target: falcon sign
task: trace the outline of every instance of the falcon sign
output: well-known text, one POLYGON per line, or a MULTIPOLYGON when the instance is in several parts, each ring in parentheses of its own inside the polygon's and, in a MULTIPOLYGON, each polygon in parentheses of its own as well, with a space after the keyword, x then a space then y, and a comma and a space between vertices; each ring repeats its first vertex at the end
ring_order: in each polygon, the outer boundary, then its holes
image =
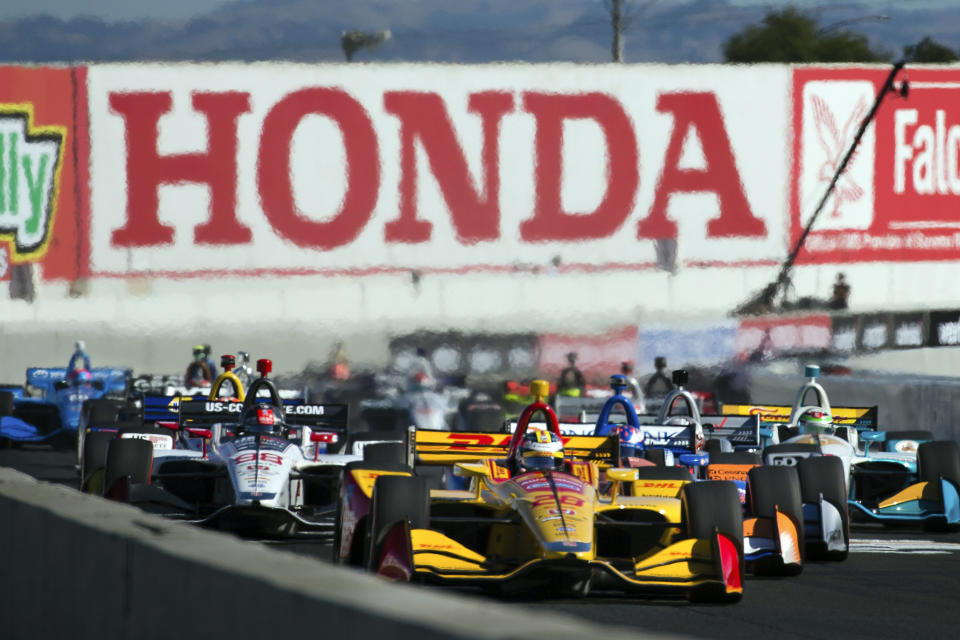
POLYGON ((476 268, 512 271, 518 263, 546 265, 560 255, 565 266, 639 268, 657 264, 656 240, 675 240, 680 264, 770 262, 782 256, 788 187, 788 67, 757 69, 551 65, 393 66, 228 65, 98 65, 90 69, 92 260, 95 273, 197 275, 214 271, 292 273, 365 273, 412 268, 453 272, 476 268))
MULTIPOLYGON (((887 96, 807 240, 798 263, 951 260, 960 259, 960 224, 956 216, 960 182, 960 69, 908 69, 910 91, 906 101, 893 93, 887 96)), ((792 236, 796 238, 811 215, 890 68, 825 68, 805 67, 794 70, 794 146, 799 169, 793 196, 792 236)))

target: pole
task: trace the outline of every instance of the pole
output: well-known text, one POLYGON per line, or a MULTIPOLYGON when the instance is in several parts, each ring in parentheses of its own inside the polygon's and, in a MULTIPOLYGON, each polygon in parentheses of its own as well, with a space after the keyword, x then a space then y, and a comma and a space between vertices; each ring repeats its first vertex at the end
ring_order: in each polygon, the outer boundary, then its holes
POLYGON ((612 53, 612 58, 614 62, 623 63, 623 27, 622 0, 612 0, 611 13, 613 30, 612 53))
POLYGON ((783 264, 776 279, 759 294, 736 310, 742 313, 750 313, 749 308, 761 305, 771 305, 779 289, 789 281, 789 274, 801 249, 813 226, 819 216, 851 158, 867 128, 874 118, 883 100, 887 93, 894 90, 893 82, 897 73, 903 68, 905 61, 901 60, 895 63, 879 92, 871 109, 862 122, 851 144, 834 174, 826 190, 809 221, 783 264))

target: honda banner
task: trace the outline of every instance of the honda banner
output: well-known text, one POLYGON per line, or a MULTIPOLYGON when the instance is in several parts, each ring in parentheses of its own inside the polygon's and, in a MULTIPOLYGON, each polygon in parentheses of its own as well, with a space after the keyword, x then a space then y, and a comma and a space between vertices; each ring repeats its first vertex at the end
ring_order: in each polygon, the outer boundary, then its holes
POLYGON ((565 269, 649 268, 659 266, 771 264, 783 257, 789 187, 789 67, 566 65, 303 65, 267 64, 96 65, 90 72, 93 268, 98 274, 331 273, 363 274, 403 269, 456 273, 475 268, 512 272, 520 264, 565 269))

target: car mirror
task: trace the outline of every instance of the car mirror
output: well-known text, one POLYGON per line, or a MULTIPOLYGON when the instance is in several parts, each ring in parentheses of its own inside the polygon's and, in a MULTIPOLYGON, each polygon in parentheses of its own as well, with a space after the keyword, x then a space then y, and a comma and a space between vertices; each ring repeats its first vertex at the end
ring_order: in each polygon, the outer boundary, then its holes
POLYGON ((634 468, 611 468, 606 471, 607 480, 623 482, 632 482, 638 480, 638 471, 634 468))

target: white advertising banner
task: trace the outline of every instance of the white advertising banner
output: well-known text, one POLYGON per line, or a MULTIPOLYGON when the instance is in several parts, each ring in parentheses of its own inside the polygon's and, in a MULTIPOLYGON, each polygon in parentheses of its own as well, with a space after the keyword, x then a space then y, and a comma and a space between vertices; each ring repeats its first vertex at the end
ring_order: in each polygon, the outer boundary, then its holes
POLYGON ((576 270, 769 264, 784 256, 789 216, 791 69, 787 67, 576 65, 317 65, 233 64, 96 64, 88 70, 91 162, 91 258, 93 275, 171 275, 323 273, 365 274, 408 269, 443 272, 529 268, 576 270))

